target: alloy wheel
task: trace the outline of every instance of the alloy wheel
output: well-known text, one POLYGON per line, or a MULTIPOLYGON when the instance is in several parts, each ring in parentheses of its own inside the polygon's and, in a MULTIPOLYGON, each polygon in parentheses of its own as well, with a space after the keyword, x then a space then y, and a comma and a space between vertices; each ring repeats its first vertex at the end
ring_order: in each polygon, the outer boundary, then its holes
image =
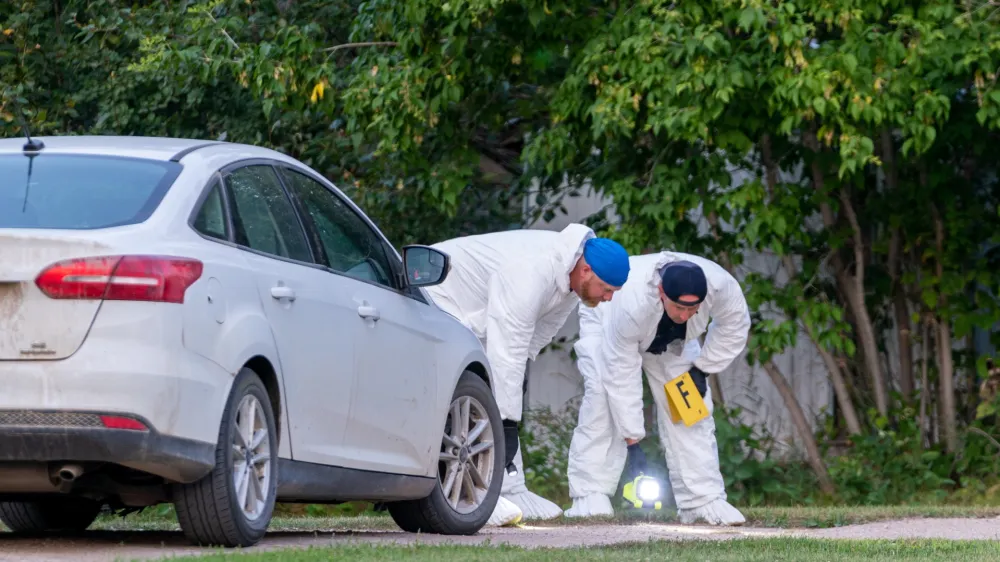
POLYGON ((270 488, 270 482, 272 471, 270 444, 264 411, 260 401, 254 396, 248 395, 243 397, 238 408, 236 422, 233 426, 232 451, 233 459, 233 482, 236 490, 237 502, 247 519, 254 520, 260 517, 267 504, 267 492, 270 488))
POLYGON ((477 399, 463 395, 452 402, 446 423, 439 460, 439 482, 444 496, 451 507, 456 511, 463 514, 473 512, 480 506, 492 483, 495 449, 493 430, 485 407, 477 399))

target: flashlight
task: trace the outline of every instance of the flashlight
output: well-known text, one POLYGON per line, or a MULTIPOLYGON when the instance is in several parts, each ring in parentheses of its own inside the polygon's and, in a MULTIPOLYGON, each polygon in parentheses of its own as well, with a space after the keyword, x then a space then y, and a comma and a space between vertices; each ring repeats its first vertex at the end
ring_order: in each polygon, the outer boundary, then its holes
POLYGON ((644 478, 637 483, 637 497, 643 501, 657 501, 660 497, 660 485, 656 480, 649 478, 644 478))
POLYGON ((623 498, 638 509, 648 509, 659 510, 662 508, 660 483, 654 478, 641 474, 633 480, 624 485, 623 494, 623 498))

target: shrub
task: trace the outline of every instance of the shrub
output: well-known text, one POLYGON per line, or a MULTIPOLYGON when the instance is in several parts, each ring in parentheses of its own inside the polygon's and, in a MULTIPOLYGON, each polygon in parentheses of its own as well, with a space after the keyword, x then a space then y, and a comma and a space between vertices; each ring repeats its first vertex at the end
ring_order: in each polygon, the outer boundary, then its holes
MULTIPOLYGON (((989 436, 999 434, 995 418, 974 422, 963 434, 962 447, 958 454, 948 454, 939 446, 926 448, 921 445, 916 416, 909 408, 891 412, 889 417, 900 421, 891 429, 886 419, 869 412, 870 432, 854 437, 845 452, 825 458, 838 492, 833 503, 851 505, 883 505, 921 503, 952 503, 997 505, 1000 501, 1000 443, 989 436)), ((768 433, 739 422, 740 409, 717 407, 714 415, 721 468, 729 501, 738 506, 775 506, 831 503, 819 494, 814 475, 807 464, 798 459, 778 459, 774 453, 774 440, 768 433)), ((533 491, 565 507, 569 505, 566 469, 569 447, 578 412, 575 404, 556 414, 546 408, 531 411, 521 434, 527 486, 533 491)), ((647 437, 642 443, 652 475, 666 477, 667 472, 652 413, 647 411, 647 437)))

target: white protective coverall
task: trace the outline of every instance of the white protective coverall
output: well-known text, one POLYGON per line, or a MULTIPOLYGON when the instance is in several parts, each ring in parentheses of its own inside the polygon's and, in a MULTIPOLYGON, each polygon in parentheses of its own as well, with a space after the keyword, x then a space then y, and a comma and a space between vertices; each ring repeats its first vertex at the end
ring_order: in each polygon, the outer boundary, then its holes
MULTIPOLYGON (((750 325, 749 309, 738 281, 719 265, 707 259, 682 253, 666 252, 630 257, 631 272, 628 280, 615 298, 592 309, 580 306, 580 337, 574 347, 585 383, 585 391, 569 452, 568 475, 570 494, 574 502, 565 515, 580 517, 613 514, 610 497, 614 495, 626 462, 626 439, 642 440, 644 433, 642 370, 646 372, 657 409, 658 429, 681 522, 685 523, 703 520, 711 524, 739 524, 745 521, 741 513, 728 504, 718 454, 712 415, 690 427, 671 421, 663 385, 686 372, 693 364, 709 375, 721 372, 741 353, 747 342, 750 325), (665 264, 682 259, 698 264, 705 273, 708 292, 697 313, 686 322, 686 339, 675 341, 659 356, 646 352, 654 338, 664 309, 659 297, 660 275, 665 264), (704 347, 697 341, 707 331, 704 347)), ((710 386, 704 399, 712 411, 710 386)))
MULTIPOLYGON (((502 419, 521 421, 526 363, 551 342, 572 311, 582 301, 570 288, 570 274, 583 254, 584 243, 596 235, 589 227, 573 223, 559 232, 540 230, 513 230, 458 238, 432 245, 451 256, 451 270, 443 283, 425 289, 436 304, 472 330, 483 343, 492 370, 494 391, 502 419)), ((500 500, 487 525, 504 525, 524 519, 551 519, 562 514, 561 508, 554 503, 528 491, 525 485, 522 455, 519 450, 513 460, 518 472, 514 477, 505 473, 500 500)))

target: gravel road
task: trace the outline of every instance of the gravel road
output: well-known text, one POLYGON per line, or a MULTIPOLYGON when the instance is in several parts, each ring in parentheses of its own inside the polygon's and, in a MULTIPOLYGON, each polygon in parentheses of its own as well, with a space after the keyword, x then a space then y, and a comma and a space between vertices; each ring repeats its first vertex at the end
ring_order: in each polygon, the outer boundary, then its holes
MULTIPOLYGON (((507 544, 529 548, 591 546, 654 540, 718 540, 786 536, 847 539, 874 538, 927 538, 1000 540, 1000 518, 985 519, 913 519, 881 522, 827 529, 777 529, 753 527, 735 528, 657 524, 558 526, 532 525, 517 529, 489 528, 472 537, 445 537, 433 535, 417 535, 391 531, 314 532, 272 532, 255 550, 346 544, 354 542, 390 544, 411 544, 417 542, 425 544, 507 544)), ((137 532, 96 531, 72 538, 50 539, 19 539, 0 532, 0 561, 111 562, 117 560, 149 560, 198 554, 206 550, 189 546, 179 533, 155 531, 137 532)))

